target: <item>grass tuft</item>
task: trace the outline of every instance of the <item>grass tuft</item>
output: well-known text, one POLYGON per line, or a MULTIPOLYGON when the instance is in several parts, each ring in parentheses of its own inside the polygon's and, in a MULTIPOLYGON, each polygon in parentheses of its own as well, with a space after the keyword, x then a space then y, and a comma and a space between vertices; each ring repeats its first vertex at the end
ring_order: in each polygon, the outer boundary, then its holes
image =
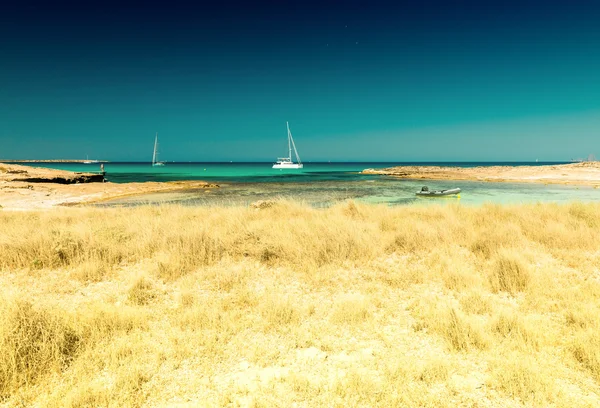
POLYGON ((579 332, 572 341, 570 347, 573 357, 587 369, 595 377, 596 381, 600 382, 600 334, 597 329, 592 329, 579 332))
POLYGON ((155 286, 151 280, 144 276, 140 276, 134 283, 130 288, 128 292, 128 298, 133 304, 138 305, 145 305, 157 297, 157 292, 155 286))
POLYGON ((531 277, 530 270, 523 258, 516 250, 501 250, 494 258, 494 264, 490 278, 490 282, 493 290, 497 292, 502 291, 508 292, 512 294, 526 290, 530 283, 531 277))
POLYGON ((58 311, 34 308, 31 303, 21 300, 8 301, 4 300, 0 304, 0 370, 0 396, 8 395, 24 385, 28 385, 43 377, 49 372, 57 372, 64 368, 75 358, 80 342, 80 337, 58 311))

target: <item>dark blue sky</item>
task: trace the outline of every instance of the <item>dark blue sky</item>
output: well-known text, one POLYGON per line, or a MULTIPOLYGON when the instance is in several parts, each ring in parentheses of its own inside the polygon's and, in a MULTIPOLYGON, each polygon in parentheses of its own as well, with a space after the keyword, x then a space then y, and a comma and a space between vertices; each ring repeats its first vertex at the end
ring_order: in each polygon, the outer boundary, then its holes
POLYGON ((600 1, 452 1, 390 2, 364 1, 170 2, 35 2, 26 0, 0 6, 0 158, 94 158, 112 160, 150 160, 155 131, 159 133, 163 160, 272 160, 286 152, 285 120, 289 122, 303 160, 563 160, 600 153, 600 1))

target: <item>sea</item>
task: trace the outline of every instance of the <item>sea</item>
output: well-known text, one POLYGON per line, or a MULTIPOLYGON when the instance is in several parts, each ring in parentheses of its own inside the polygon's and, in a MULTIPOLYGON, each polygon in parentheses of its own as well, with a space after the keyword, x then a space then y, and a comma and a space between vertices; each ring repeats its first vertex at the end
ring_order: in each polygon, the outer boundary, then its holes
MULTIPOLYGON (((488 166, 534 166, 564 164, 568 162, 324 162, 317 163, 305 162, 303 169, 288 170, 272 169, 272 163, 198 162, 169 162, 164 166, 154 167, 149 163, 130 163, 110 162, 104 164, 107 181, 118 183, 156 181, 201 180, 217 184, 222 188, 208 189, 192 189, 173 192, 155 193, 117 199, 97 204, 101 206, 127 206, 169 203, 194 206, 227 205, 248 205, 258 200, 289 199, 302 202, 315 207, 327 207, 346 200, 394 206, 412 204, 425 205, 454 202, 476 205, 491 203, 509 204, 543 202, 600 201, 600 190, 592 187, 534 183, 512 183, 440 180, 408 180, 389 176, 360 174, 363 169, 411 165, 465 167, 488 166), (426 185, 430 190, 460 187, 462 191, 459 197, 427 198, 419 197, 414 193, 426 185)), ((27 163, 36 166, 80 172, 100 172, 100 164, 66 163, 27 163)))

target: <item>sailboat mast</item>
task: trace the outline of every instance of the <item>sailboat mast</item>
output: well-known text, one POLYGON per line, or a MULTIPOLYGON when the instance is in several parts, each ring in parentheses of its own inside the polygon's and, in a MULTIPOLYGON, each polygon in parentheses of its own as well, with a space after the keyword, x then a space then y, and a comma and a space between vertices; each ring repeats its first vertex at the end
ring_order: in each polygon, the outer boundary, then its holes
POLYGON ((291 141, 298 164, 301 164, 301 160, 298 154, 293 138, 290 132, 290 137, 291 141))
POLYGON ((288 148, 289 152, 288 156, 290 160, 290 162, 292 157, 291 152, 291 133, 289 127, 289 122, 286 121, 287 130, 288 134, 288 148))
POLYGON ((152 163, 153 165, 156 161, 157 149, 157 134, 156 132, 155 141, 153 155, 152 163))
POLYGON ((301 163, 301 161, 296 148, 291 132, 289 128, 289 124, 286 122, 288 130, 288 141, 291 146, 290 147, 289 154, 290 162, 292 157, 291 152, 291 147, 293 147, 294 152, 296 156, 296 159, 298 163, 301 163))

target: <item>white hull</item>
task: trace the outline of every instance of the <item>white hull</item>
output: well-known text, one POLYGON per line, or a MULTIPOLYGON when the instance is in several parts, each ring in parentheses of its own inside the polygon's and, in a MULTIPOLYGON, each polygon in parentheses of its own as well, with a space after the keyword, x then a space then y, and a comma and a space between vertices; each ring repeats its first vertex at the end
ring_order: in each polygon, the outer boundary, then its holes
POLYGON ((277 169, 298 169, 303 168, 303 164, 291 163, 275 163, 272 168, 277 169))
POLYGON ((421 190, 416 193, 417 196, 430 197, 438 197, 451 196, 455 195, 458 197, 460 197, 461 188, 454 188, 452 189, 451 189, 436 191, 421 190))
POLYGON ((86 155, 86 159, 84 161, 83 159, 83 164, 94 164, 99 163, 99 160, 91 159, 90 160, 88 155, 86 155))

